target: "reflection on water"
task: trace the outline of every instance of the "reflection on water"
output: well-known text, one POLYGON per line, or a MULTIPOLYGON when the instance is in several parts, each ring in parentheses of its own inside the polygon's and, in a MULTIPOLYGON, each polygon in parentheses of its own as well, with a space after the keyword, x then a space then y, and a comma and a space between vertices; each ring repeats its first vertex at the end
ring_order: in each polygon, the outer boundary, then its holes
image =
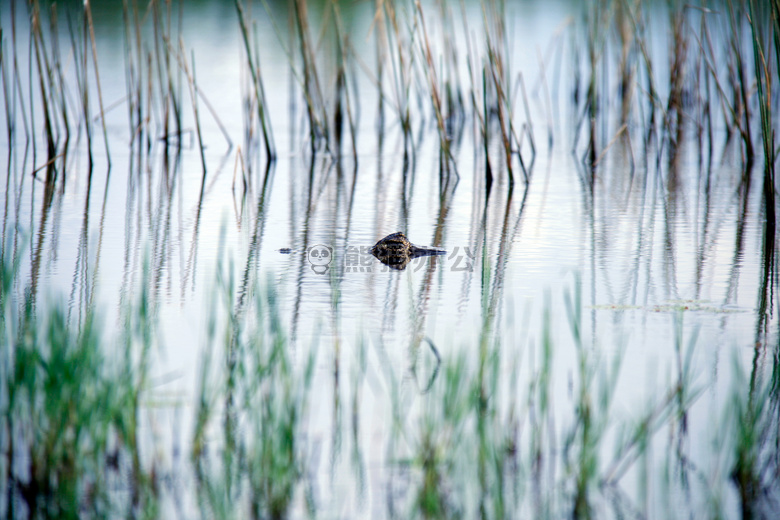
MULTIPOLYGON (((248 406, 263 390, 241 401, 242 366, 270 364, 280 353, 262 351, 254 358, 252 341, 230 327, 245 321, 290 349, 284 353, 297 368, 314 359, 305 425, 307 494, 317 511, 358 518, 403 516, 414 477, 398 460, 422 446, 416 462, 432 485, 446 477, 430 468, 440 449, 460 445, 424 428, 420 438, 394 439, 391 433, 439 413, 447 435, 462 435, 452 411, 427 409, 426 395, 450 403, 447 391, 502 420, 505 409, 517 406, 518 390, 529 388, 530 467, 515 471, 533 481, 526 490, 533 497, 516 510, 558 516, 569 498, 576 516, 588 516, 587 488, 543 489, 576 464, 541 462, 561 450, 568 456, 576 437, 587 447, 589 432, 577 430, 549 448, 535 436, 553 438, 564 423, 595 424, 598 407, 624 414, 699 373, 690 393, 679 390, 650 410, 645 428, 669 430, 670 442, 657 450, 678 450, 681 477, 717 481, 727 493, 721 505, 727 516, 748 500, 715 462, 713 468, 686 468, 701 450, 690 440, 709 435, 715 425, 708 411, 721 409, 735 378, 731 360, 751 368, 751 389, 776 367, 777 322, 774 228, 767 214, 762 160, 746 162, 740 133, 714 115, 721 87, 705 82, 678 84, 684 63, 649 78, 643 64, 625 68, 620 80, 605 67, 588 86, 589 58, 578 48, 598 43, 581 34, 579 5, 507 8, 507 22, 515 39, 487 40, 484 65, 474 62, 484 42, 465 43, 460 24, 482 31, 480 5, 463 6, 463 15, 430 5, 424 15, 386 7, 380 20, 370 5, 340 6, 343 27, 320 29, 306 26, 330 7, 246 4, 247 40, 241 32, 234 5, 201 1, 176 13, 157 3, 94 11, 100 103, 88 35, 74 45, 66 31, 39 41, 30 32, 26 7, 14 2, 3 8, 5 118, 9 136, 0 154, 8 169, 3 189, 3 262, 19 262, 20 274, 11 291, 21 303, 26 292, 34 307, 65 294, 68 322, 82 324, 96 308, 110 329, 124 329, 125 307, 142 295, 157 314, 162 347, 151 354, 146 442, 151 446, 190 443, 198 418, 192 408, 200 387, 202 352, 215 330, 234 330, 225 352, 209 354, 226 366, 225 425, 242 418, 259 429, 274 411, 248 406), (576 390, 581 381, 598 381, 596 360, 622 359, 619 374, 605 374, 613 398, 593 405, 593 419, 576 390), (42 98, 57 108, 42 108, 41 93, 30 83, 37 47, 47 46, 53 85, 42 98), (478 367, 476 396, 460 396, 456 385, 437 394, 436 383, 478 367), (46 110, 71 117, 72 136, 63 118, 41 139, 46 110), (504 43, 512 63, 495 65, 492 43, 504 43), (152 400, 176 411, 177 426, 159 417, 152 400), (507 68, 506 94, 487 72, 507 68), (617 82, 634 85, 634 98, 617 96, 617 82), (229 312, 226 318, 214 318, 216 298, 229 312), (507 388, 487 388, 488 373, 507 388), (464 365, 442 365, 462 354, 464 365)), ((720 491, 651 488, 650 497, 616 485, 625 472, 637 488, 658 466, 652 451, 634 452, 629 432, 610 434, 624 449, 611 466, 604 461, 600 484, 609 489, 610 514, 638 510, 640 516, 662 512, 665 491, 682 495, 672 501, 690 512, 720 491)), ((624 59, 666 64, 670 50, 642 48, 647 41, 604 45, 624 59)), ((646 14, 662 45, 667 24, 704 25, 702 12, 686 9, 682 22, 653 6, 646 14)), ((171 453, 154 463, 173 474, 181 462, 171 453)), ((674 55, 705 76, 706 68, 720 66, 674 55)), ((490 424, 501 432, 519 428, 516 417, 490 424)), ((304 396, 294 392, 294 413, 303 413, 304 396)), ((701 50, 704 61, 729 51, 701 50)), ((445 500, 427 505, 455 514, 445 500)), ((485 488, 489 472, 482 460, 480 477, 485 488)))

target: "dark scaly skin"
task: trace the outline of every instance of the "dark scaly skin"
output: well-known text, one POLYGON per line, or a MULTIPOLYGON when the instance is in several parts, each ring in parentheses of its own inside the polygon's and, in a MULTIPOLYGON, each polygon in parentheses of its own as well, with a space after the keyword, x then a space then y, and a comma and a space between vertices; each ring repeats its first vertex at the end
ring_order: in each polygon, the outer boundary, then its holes
POLYGON ((422 256, 441 255, 446 254, 446 251, 432 248, 414 246, 401 231, 387 236, 376 243, 371 250, 372 254, 383 263, 395 269, 402 270, 413 259, 422 256))

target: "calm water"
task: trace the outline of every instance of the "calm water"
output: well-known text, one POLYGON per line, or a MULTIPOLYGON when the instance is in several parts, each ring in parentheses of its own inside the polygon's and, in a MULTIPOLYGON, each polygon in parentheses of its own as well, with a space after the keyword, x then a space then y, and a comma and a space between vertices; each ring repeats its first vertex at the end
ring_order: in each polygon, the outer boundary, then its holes
MULTIPOLYGON (((125 42, 122 11, 95 5, 95 32, 111 164, 109 171, 99 124, 93 146, 95 165, 89 173, 84 135, 69 151, 52 193, 31 172, 45 163, 45 144, 39 139, 35 156, 24 138, 0 140, 0 159, 9 173, 2 185, 4 254, 21 258, 22 279, 42 300, 64 298, 72 321, 92 307, 101 309, 109 338, 121 327, 121 307, 138 296, 145 260, 151 265, 152 300, 159 313, 161 347, 155 351, 149 400, 173 403, 171 409, 151 406, 148 439, 169 469, 178 458, 168 446, 189 443, 198 369, 210 313, 243 304, 220 302, 213 291, 219 262, 234 275, 239 294, 251 290, 255 281, 276 291, 283 330, 299 361, 316 344, 316 365, 307 430, 310 477, 322 516, 384 515, 390 409, 386 371, 396 374, 405 405, 413 412, 434 366, 431 346, 445 359, 478 349, 488 308, 496 312, 488 337, 521 366, 501 369, 524 386, 539 363, 545 309, 551 311, 554 358, 552 385, 558 422, 570 420, 576 354, 564 296, 581 284, 584 345, 605 360, 623 354, 614 407, 616 417, 629 418, 678 376, 678 345, 691 350, 696 381, 705 391, 688 416, 691 440, 706 436, 719 421, 711 416, 726 399, 735 357, 746 367, 771 368, 771 346, 777 343, 777 312, 773 303, 764 322, 758 311, 761 290, 764 226, 761 163, 745 174, 737 138, 727 143, 723 117, 713 118, 714 149, 700 148, 693 123, 676 149, 646 134, 647 99, 637 100, 625 133, 603 155, 590 188, 582 158, 587 146, 586 130, 576 127, 584 106, 573 102, 574 49, 584 41, 579 7, 564 1, 507 6, 512 75, 522 73, 538 150, 526 181, 516 164, 513 188, 499 165, 503 151, 497 134, 490 144, 496 182, 487 193, 481 137, 469 118, 452 146, 457 174, 444 183, 439 174, 439 142, 429 98, 414 102, 415 159, 405 164, 401 126, 387 103, 383 128, 377 124, 376 52, 372 5, 343 5, 344 23, 357 56, 348 71, 358 128, 356 161, 347 138, 340 154, 310 154, 305 104, 282 47, 291 45, 287 33, 278 36, 261 4, 253 6, 262 71, 278 158, 267 170, 257 134, 247 141, 245 102, 250 86, 234 5, 215 1, 185 5, 180 35, 189 61, 194 55, 207 172, 204 179, 186 75, 178 74, 185 136, 165 154, 161 122, 155 120, 140 146, 128 122, 125 42), (402 230, 414 244, 446 249, 447 256, 418 258, 401 271, 389 269, 366 252, 379 238, 402 230), (349 428, 350 410, 334 413, 334 406, 351 407, 353 393, 359 392, 360 435, 367 474, 364 484, 352 471, 348 438, 337 440, 339 428, 349 428), (311 262, 310 250, 323 245, 330 254, 324 266, 311 262)), ((650 10, 651 50, 661 67, 656 79, 665 100, 668 90, 668 17, 650 10)), ((621 126, 618 95, 601 101, 614 117, 600 117, 597 140, 600 154, 621 126)), ((20 71, 28 68, 28 27, 20 4, 16 29, 20 71)), ((333 55, 326 41, 320 53, 323 91, 334 92, 333 55)), ((433 7, 428 22, 437 50, 443 46, 433 7)), ((287 30, 287 6, 278 5, 273 12, 281 31, 287 30)), ((723 500, 728 514, 736 513, 736 491, 727 488, 723 500)), ((526 123, 521 93, 515 94, 516 125, 526 123)), ((2 7, 3 37, 9 52, 9 7, 2 7)), ((63 68, 72 75, 73 62, 63 34, 63 68)), ((462 38, 460 6, 455 7, 455 38, 462 38)), ((481 10, 470 4, 468 17, 477 28, 481 10)), ((465 51, 461 50, 459 74, 466 78, 465 51)), ((692 442, 691 453, 706 454, 708 448, 692 442)), ((27 73, 20 73, 25 100, 28 94, 27 73)), ((316 21, 323 7, 310 6, 310 16, 316 21)), ((77 92, 68 92, 70 107, 77 107, 77 92)), ((624 486, 633 494, 635 475, 624 486)), ((580 73, 588 72, 583 50, 580 73)), ((616 78, 603 81, 615 92, 616 78)), ((157 99, 151 118, 161 114, 157 99)))

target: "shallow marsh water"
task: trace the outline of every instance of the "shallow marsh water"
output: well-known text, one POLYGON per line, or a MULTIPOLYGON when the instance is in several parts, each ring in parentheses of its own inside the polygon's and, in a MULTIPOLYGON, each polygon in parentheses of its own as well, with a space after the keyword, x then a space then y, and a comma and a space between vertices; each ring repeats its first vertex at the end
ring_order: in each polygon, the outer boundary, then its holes
MULTIPOLYGON (((597 136, 599 163, 592 171, 582 160, 587 144, 584 103, 572 101, 578 67, 586 77, 585 42, 582 7, 570 2, 521 3, 506 6, 509 65, 528 89, 528 117, 514 76, 516 125, 532 123, 537 153, 525 177, 515 163, 513 185, 501 165, 502 147, 497 130, 489 145, 495 180, 488 190, 480 130, 469 118, 452 142, 454 173, 442 175, 440 145, 430 99, 414 99, 414 157, 405 159, 403 135, 385 86, 385 124, 378 125, 374 7, 366 3, 340 7, 354 55, 347 70, 357 130, 355 157, 346 136, 339 152, 311 151, 305 102, 283 47, 296 44, 286 31, 290 12, 284 4, 252 5, 268 111, 278 158, 268 165, 256 120, 248 136, 250 81, 235 7, 222 2, 197 2, 173 17, 174 35, 196 67, 205 176, 186 75, 174 66, 184 132, 180 140, 162 140, 162 99, 149 88, 151 124, 136 133, 128 122, 128 59, 122 10, 96 4, 93 13, 109 154, 100 135, 92 144, 94 164, 90 171, 84 135, 55 163, 58 178, 51 184, 35 171, 47 161, 43 139, 35 147, 21 135, 23 113, 15 107, 16 137, 2 142, 0 158, 8 167, 4 189, 3 258, 21 260, 12 292, 18 303, 29 290, 41 315, 51 300, 64 300, 69 321, 79 324, 90 311, 100 310, 108 354, 123 326, 123 308, 146 291, 158 323, 141 423, 143 462, 163 476, 161 510, 187 516, 205 512, 196 477, 182 460, 193 440, 205 352, 214 350, 206 379, 218 396, 230 358, 218 333, 208 346, 211 320, 221 332, 234 315, 262 326, 265 309, 253 298, 271 290, 285 346, 299 372, 312 354, 314 367, 302 430, 303 475, 291 509, 293 517, 404 517, 415 508, 416 450, 425 436, 407 432, 423 422, 452 363, 462 354, 473 372, 487 348, 499 362, 495 414, 503 418, 519 402, 519 445, 539 435, 553 438, 543 451, 553 462, 537 468, 534 448, 517 448, 528 501, 520 500, 515 512, 550 517, 571 516, 576 474, 566 453, 568 427, 582 421, 581 364, 585 358, 604 373, 620 358, 608 423, 639 424, 686 375, 694 398, 669 415, 619 482, 609 484, 591 504, 595 515, 682 516, 702 508, 735 517, 741 505, 739 491, 728 476, 733 459, 713 446, 725 445, 735 382, 735 362, 754 380, 768 381, 777 365, 778 321, 773 270, 766 314, 760 314, 766 223, 762 194, 763 164, 745 170, 740 140, 728 140, 723 117, 713 117, 713 146, 701 145, 695 124, 686 125, 676 146, 671 146, 661 127, 647 131, 648 103, 638 92, 622 138, 617 73, 604 65, 602 111, 597 136), (400 230, 415 244, 446 249, 447 256, 417 258, 401 271, 388 269, 367 252, 379 238, 400 230), (549 384, 549 407, 538 409, 543 385, 549 384)), ((645 9, 661 99, 668 98, 670 22, 666 8, 653 4, 645 9)), ((1 7, 5 53, 17 53, 23 101, 28 104, 29 28, 25 6, 16 2, 16 47, 9 45, 10 7, 1 7)), ((452 516, 475 517, 476 485, 457 497, 463 474, 449 477, 452 516)), ((317 50, 326 97, 334 94, 336 56, 324 37, 317 50)), ((605 428, 600 477, 609 472, 622 433, 605 428)), ((438 8, 427 5, 426 22, 436 49, 446 48, 438 8)), ((223 423, 215 417, 207 427, 213 455, 221 450, 223 423)), ((461 43, 458 74, 468 79, 459 12, 453 38, 461 43)), ((330 4, 311 4, 310 22, 315 28, 330 4)), ((469 3, 465 17, 478 28, 481 5, 469 3)), ((719 54, 727 49, 723 24, 713 29, 719 54)), ((620 48, 611 43, 604 61, 616 64, 620 48)), ((62 49, 64 74, 73 74, 73 59, 62 49)), ((69 91, 71 108, 77 107, 78 92, 69 91)), ((454 474, 464 470, 454 461, 446 468, 454 474)), ((463 446, 483 442, 473 433, 463 446)), ((92 115, 100 112, 92 92, 92 115)), ((531 149, 523 140, 526 166, 531 149)), ((687 10, 693 27, 698 15, 687 10)))

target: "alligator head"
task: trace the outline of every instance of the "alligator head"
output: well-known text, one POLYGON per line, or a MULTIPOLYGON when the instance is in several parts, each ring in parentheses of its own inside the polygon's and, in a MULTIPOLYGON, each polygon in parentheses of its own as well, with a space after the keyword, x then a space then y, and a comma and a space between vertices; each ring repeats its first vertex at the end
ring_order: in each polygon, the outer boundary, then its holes
POLYGON ((414 246, 401 231, 387 236, 376 243, 371 250, 372 255, 384 264, 396 270, 403 270, 412 259, 422 256, 441 255, 446 254, 446 251, 432 248, 414 246))

